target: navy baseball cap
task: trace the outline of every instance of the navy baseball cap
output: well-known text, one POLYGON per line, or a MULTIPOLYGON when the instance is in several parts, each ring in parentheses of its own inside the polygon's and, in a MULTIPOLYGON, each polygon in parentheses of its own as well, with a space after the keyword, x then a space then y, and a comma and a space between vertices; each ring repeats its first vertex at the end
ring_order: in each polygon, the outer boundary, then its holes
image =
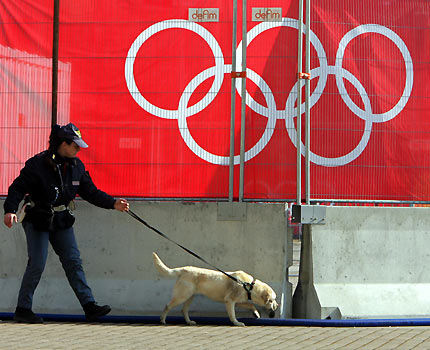
POLYGON ((60 127, 60 128, 57 135, 62 138, 74 141, 79 147, 84 148, 88 148, 88 145, 82 138, 80 130, 74 125, 74 124, 70 123, 68 124, 60 127))

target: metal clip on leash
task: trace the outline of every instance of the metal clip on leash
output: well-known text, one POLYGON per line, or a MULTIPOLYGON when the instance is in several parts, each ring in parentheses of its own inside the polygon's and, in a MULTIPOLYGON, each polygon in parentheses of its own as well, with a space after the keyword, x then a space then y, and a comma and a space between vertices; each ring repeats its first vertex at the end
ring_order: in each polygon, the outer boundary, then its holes
POLYGON ((189 249, 178 243, 173 240, 166 235, 162 232, 150 225, 144 220, 136 214, 130 209, 125 212, 141 223, 161 236, 166 239, 178 246, 193 256, 225 275, 237 283, 242 285, 246 291, 248 296, 248 299, 251 300, 251 290, 253 289, 255 282, 255 277, 252 282, 253 283, 244 282, 213 265, 203 258, 189 249))

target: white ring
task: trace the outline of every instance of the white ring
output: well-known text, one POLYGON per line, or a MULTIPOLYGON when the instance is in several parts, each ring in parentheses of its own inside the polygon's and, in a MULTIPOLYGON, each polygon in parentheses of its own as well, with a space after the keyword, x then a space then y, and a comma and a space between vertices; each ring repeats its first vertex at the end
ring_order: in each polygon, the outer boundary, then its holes
MULTIPOLYGON (((229 165, 230 157, 228 156, 224 156, 216 155, 205 150, 195 141, 190 132, 187 123, 187 117, 185 113, 178 113, 178 124, 181 135, 183 139, 192 152, 202 159, 210 163, 220 165, 229 165)), ((265 130, 259 141, 249 150, 244 153, 245 162, 253 158, 265 147, 272 137, 276 123, 276 115, 272 114, 268 119, 265 130)), ((211 67, 202 72, 192 79, 187 88, 191 86, 195 88, 201 84, 205 80, 215 74, 216 67, 211 67)), ((179 111, 185 111, 190 98, 191 94, 182 94, 179 104, 179 111)), ((275 102, 273 94, 264 93, 268 105, 275 108, 275 102)), ((231 65, 225 65, 223 73, 231 74, 231 65)), ((236 165, 240 163, 240 155, 234 155, 234 164, 236 165)), ((248 76, 251 80, 255 78, 255 73, 248 76)))
MULTIPOLYGON (((247 35, 247 43, 248 45, 260 34, 269 29, 280 27, 289 27, 294 29, 298 29, 298 21, 294 19, 284 17, 281 22, 263 22, 257 25, 250 30, 247 35)), ((271 110, 267 107, 263 106, 254 100, 248 92, 246 95, 246 104, 254 111, 267 117, 272 113, 276 113, 278 119, 282 119, 295 116, 297 115, 297 107, 292 110, 275 110, 271 110), (287 114, 292 112, 292 115, 287 114)), ((310 30, 310 40, 316 51, 319 59, 319 63, 324 73, 328 65, 325 51, 320 41, 313 31, 310 30)), ((312 107, 319 99, 324 91, 327 79, 327 74, 323 74, 320 78, 313 92, 310 97, 310 106, 312 107)), ((242 63, 242 41, 241 41, 236 51, 237 63, 237 67, 240 67, 242 63)), ((236 83, 236 89, 241 97, 241 83, 238 79, 236 83)), ((255 80, 254 83, 260 88, 261 92, 265 90, 255 80)), ((267 86, 262 77, 259 80, 267 86)), ((304 111, 304 102, 301 107, 304 111)), ((270 90, 271 94, 274 93, 270 90)))
POLYGON ((336 81, 340 95, 345 103, 351 111, 364 120, 369 120, 372 122, 385 122, 392 119, 398 115, 405 106, 410 96, 413 84, 413 65, 411 56, 405 44, 397 34, 388 28, 377 24, 368 24, 364 25, 361 25, 353 29, 344 35, 339 44, 339 47, 336 56, 336 61, 335 65, 339 74, 336 74, 336 81), (396 105, 390 110, 384 113, 379 114, 375 114, 364 111, 355 104, 349 96, 344 86, 342 72, 344 72, 342 65, 343 58, 346 47, 353 38, 365 33, 375 33, 383 35, 393 41, 400 51, 405 62, 406 78, 405 87, 401 97, 396 105))
MULTIPOLYGON (((224 58, 220 46, 212 34, 199 24, 180 19, 173 19, 156 23, 145 30, 135 39, 128 52, 125 65, 125 78, 127 85, 129 91, 136 102, 140 106, 146 111, 151 114, 161 118, 172 119, 178 118, 178 113, 185 113, 187 117, 191 115, 199 112, 208 106, 216 96, 222 84, 224 77, 222 72, 224 64, 224 58), (194 105, 189 107, 184 111, 162 109, 152 104, 144 98, 138 89, 135 81, 133 69, 136 56, 143 43, 153 35, 163 30, 171 28, 180 28, 192 31, 201 36, 211 49, 215 59, 215 65, 218 69, 215 74, 215 78, 210 89, 203 99, 198 102, 194 105)), ((188 93, 186 90, 184 93, 188 93)))
MULTIPOLYGON (((362 138, 357 146, 349 153, 343 156, 330 158, 317 155, 311 151, 309 151, 310 161, 318 165, 330 167, 341 166, 349 163, 356 159, 363 151, 367 145, 368 141, 369 141, 372 128, 372 122, 369 120, 365 120, 365 126, 362 138)), ((368 113, 372 113, 370 100, 366 93, 364 88, 357 78, 348 71, 346 69, 343 76, 356 88, 363 100, 365 109, 368 113)), ((286 118, 286 128, 289 136, 293 144, 297 147, 297 133, 292 116, 291 118, 286 118)), ((295 101, 291 92, 286 104, 286 109, 291 109, 294 107, 295 101)), ((311 70, 311 78, 318 77, 320 73, 320 67, 311 70)), ((334 66, 329 66, 328 74, 337 75, 337 68, 334 66)), ((301 141, 301 151, 304 156, 306 149, 301 141)), ((297 88, 297 82, 293 89, 293 90, 297 88)))

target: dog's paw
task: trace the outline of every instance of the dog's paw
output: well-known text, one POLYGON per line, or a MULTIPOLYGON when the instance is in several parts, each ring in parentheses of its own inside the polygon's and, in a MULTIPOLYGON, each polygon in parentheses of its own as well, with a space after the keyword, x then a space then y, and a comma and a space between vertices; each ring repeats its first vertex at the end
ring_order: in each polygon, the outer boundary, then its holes
POLYGON ((258 319, 259 317, 260 319, 260 315, 258 311, 256 310, 253 311, 253 316, 258 319))
POLYGON ((246 325, 244 323, 240 322, 236 321, 238 322, 234 322, 235 327, 236 326, 239 326, 243 327, 246 325))
POLYGON ((190 321, 186 323, 191 326, 197 325, 196 324, 196 322, 191 320, 190 321))

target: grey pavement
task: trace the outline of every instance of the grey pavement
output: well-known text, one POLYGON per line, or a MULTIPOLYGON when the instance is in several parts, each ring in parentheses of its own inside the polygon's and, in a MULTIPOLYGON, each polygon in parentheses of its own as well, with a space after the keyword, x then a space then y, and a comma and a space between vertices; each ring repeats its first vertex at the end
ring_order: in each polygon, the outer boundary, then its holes
POLYGON ((430 327, 362 327, 358 328, 318 327, 292 327, 252 326, 245 327, 223 326, 196 326, 174 325, 168 326, 141 324, 118 324, 56 323, 50 322, 38 325, 20 324, 9 321, 0 323, 0 349, 9 350, 42 350, 65 349, 71 350, 86 349, 232 349, 384 349, 430 349, 430 327))

